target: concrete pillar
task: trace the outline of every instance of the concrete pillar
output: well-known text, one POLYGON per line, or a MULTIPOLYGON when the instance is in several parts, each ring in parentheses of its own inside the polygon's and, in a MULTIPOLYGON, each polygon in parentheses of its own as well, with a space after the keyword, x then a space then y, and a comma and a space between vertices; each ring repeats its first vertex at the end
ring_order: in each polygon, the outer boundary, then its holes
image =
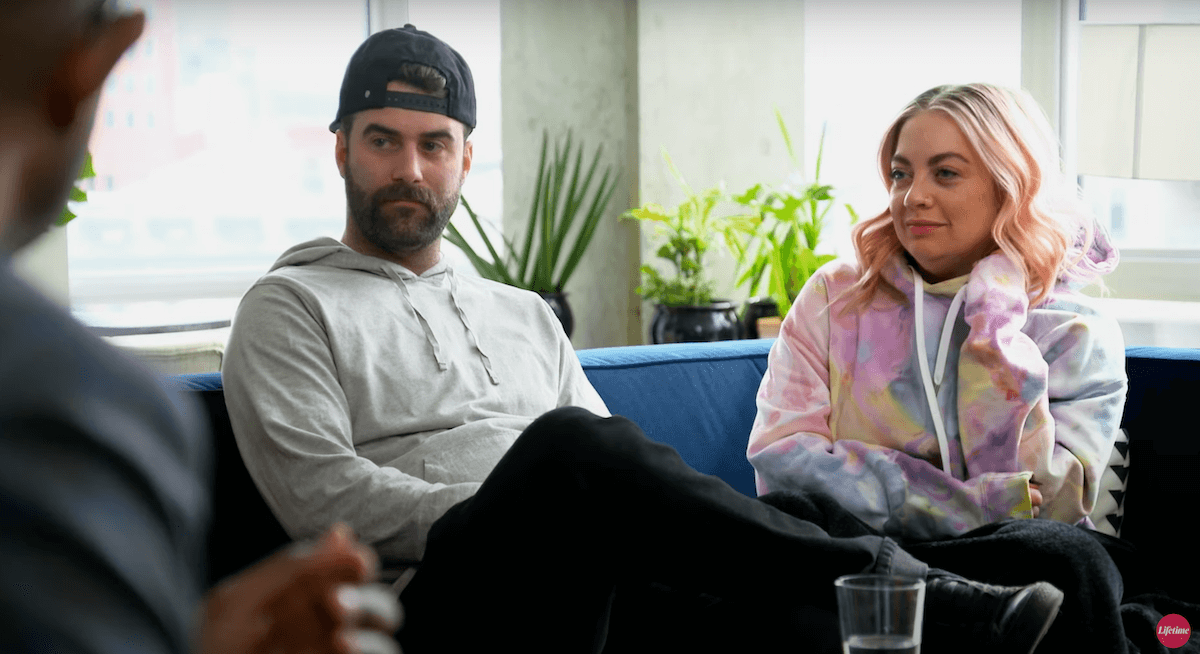
POLYGON ((637 270, 640 260, 637 225, 618 220, 621 213, 637 203, 637 138, 637 43, 636 4, 634 0, 549 2, 544 0, 501 0, 501 133, 503 157, 503 221, 506 234, 524 233, 535 181, 543 129, 548 129, 552 137, 565 135, 568 128, 590 151, 603 144, 603 159, 618 167, 622 179, 587 253, 565 289, 575 316, 574 346, 582 348, 630 344, 638 339, 637 270))

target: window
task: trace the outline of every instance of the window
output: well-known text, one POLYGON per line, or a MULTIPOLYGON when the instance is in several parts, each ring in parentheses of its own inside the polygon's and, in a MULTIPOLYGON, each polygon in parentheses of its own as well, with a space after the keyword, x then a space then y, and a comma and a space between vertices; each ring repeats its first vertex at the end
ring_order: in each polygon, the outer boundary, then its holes
MULTIPOLYGON (((918 94, 938 84, 979 81, 1019 87, 1021 79, 1021 0, 1008 0, 984 3, 973 0, 920 0, 902 4, 864 0, 806 0, 804 26, 804 168, 810 176, 822 130, 826 130, 821 174, 822 183, 832 184, 837 201, 850 203, 863 218, 876 215, 886 207, 888 197, 877 167, 877 152, 883 133, 899 111, 918 94)), ((826 248, 844 256, 853 256, 847 212, 839 206, 828 213, 832 219, 822 236, 826 248)), ((793 133, 799 130, 798 117, 785 116, 793 133)))
POLYGON ((90 143, 95 170, 111 184, 77 207, 78 218, 68 226, 71 307, 88 322, 166 324, 186 319, 160 315, 130 316, 146 308, 162 313, 163 303, 226 297, 229 314, 236 299, 286 249, 300 240, 290 226, 298 222, 308 226, 301 238, 340 234, 344 215, 342 188, 332 154, 334 138, 327 126, 336 110, 338 91, 347 59, 366 35, 366 4, 360 0, 328 0, 306 3, 304 12, 289 10, 290 3, 225 0, 157 0, 143 36, 160 56, 127 57, 113 73, 129 80, 155 79, 157 94, 137 94, 122 101, 129 110, 122 130, 97 127, 90 143), (317 188, 304 182, 304 162, 316 156, 326 163, 317 172, 325 182, 317 188), (134 122, 135 110, 147 119, 134 122))
POLYGON ((1196 108, 1200 102, 1200 4, 1183 0, 1081 0, 1067 7, 1072 18, 1064 26, 1070 47, 1065 58, 1063 95, 1074 123, 1064 144, 1085 198, 1122 252, 1120 268, 1105 280, 1113 295, 1106 301, 1121 321, 1128 345, 1200 346, 1200 231, 1200 119, 1196 108))
POLYGON ((144 80, 146 93, 127 94, 125 84, 105 86, 103 102, 111 103, 120 89, 121 111, 130 110, 121 129, 114 129, 111 109, 94 131, 90 147, 100 182, 85 202, 72 207, 80 217, 68 226, 71 309, 91 324, 129 326, 229 319, 240 296, 287 247, 320 236, 341 237, 345 219, 344 185, 333 158, 334 137, 327 128, 336 111, 339 89, 349 57, 367 35, 369 19, 403 25, 405 4, 413 21, 459 48, 474 70, 480 126, 475 136, 475 164, 464 191, 476 207, 499 220, 499 1, 470 2, 472 12, 454 2, 370 0, 313 0, 298 12, 289 0, 142 0, 130 3, 150 10, 139 57, 127 56, 118 65, 113 77, 144 80))

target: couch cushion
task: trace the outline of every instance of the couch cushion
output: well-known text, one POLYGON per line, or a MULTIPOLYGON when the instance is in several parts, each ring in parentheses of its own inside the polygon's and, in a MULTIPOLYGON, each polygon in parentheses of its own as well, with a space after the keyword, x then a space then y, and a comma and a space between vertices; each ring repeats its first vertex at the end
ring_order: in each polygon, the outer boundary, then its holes
POLYGON ((1126 350, 1126 366, 1131 390, 1121 420, 1130 440, 1129 491, 1125 498, 1120 537, 1133 543, 1144 558, 1164 567, 1156 579, 1171 597, 1200 603, 1200 572, 1190 563, 1195 557, 1195 541, 1185 535, 1191 511, 1200 504, 1200 485, 1197 474, 1200 469, 1200 435, 1197 431, 1192 410, 1200 396, 1200 349, 1133 347, 1126 350))
POLYGON ((604 348, 578 351, 578 355, 586 374, 613 414, 631 418, 651 439, 673 446, 687 463, 700 472, 718 476, 742 493, 755 497, 753 470, 745 455, 749 435, 756 413, 755 395, 766 368, 771 340, 762 339, 709 343, 688 343, 604 348), (696 402, 697 397, 705 398, 704 402, 696 402))

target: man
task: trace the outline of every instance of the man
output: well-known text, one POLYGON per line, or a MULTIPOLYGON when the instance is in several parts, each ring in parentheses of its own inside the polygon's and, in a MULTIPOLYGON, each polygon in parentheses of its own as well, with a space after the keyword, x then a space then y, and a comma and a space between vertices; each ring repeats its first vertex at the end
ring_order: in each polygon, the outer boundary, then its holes
MULTIPOLYGON (((387 566, 417 566, 402 595, 409 619, 401 640, 409 652, 543 651, 716 650, 734 643, 746 648, 784 644, 840 649, 832 619, 833 579, 842 574, 867 571, 927 578, 930 624, 979 623, 979 636, 1004 651, 1031 651, 1054 618, 1062 594, 1044 582, 1020 589, 983 586, 928 568, 887 539, 870 534, 833 539, 819 525, 833 509, 818 498, 775 497, 804 521, 692 471, 670 448, 651 442, 630 421, 609 416, 550 310, 535 294, 455 273, 440 254, 440 238, 471 165, 475 113, 472 79, 465 61, 448 45, 410 25, 370 36, 349 61, 334 122, 336 162, 347 186, 347 222, 341 242, 325 237, 290 248, 244 297, 235 319, 222 373, 232 424, 248 469, 283 526, 295 537, 307 537, 329 521, 344 520, 379 551, 387 566)), ((967 633, 947 625, 940 637, 967 633)))
POLYGON ((110 348, 12 273, 11 254, 37 237, 60 215, 85 152, 101 87, 119 57, 141 35, 143 14, 116 15, 104 2, 76 0, 5 0, 0 5, 0 652, 308 652, 397 651, 385 636, 399 619, 395 600, 358 585, 374 577, 375 557, 342 526, 329 531, 319 542, 283 552, 215 588, 200 602, 210 472, 207 436, 193 423, 198 414, 136 363, 110 348))

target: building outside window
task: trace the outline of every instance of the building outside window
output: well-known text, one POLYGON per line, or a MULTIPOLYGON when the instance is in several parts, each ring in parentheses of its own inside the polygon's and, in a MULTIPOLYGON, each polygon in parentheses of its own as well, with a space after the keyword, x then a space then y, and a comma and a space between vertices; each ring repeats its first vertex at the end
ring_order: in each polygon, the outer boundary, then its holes
MULTIPOLYGON (((334 161, 335 136, 327 130, 336 110, 340 85, 348 59, 368 33, 370 3, 364 0, 313 0, 300 11, 286 0, 139 0, 128 4, 141 7, 149 16, 140 53, 122 58, 112 76, 128 82, 105 87, 101 101, 107 108, 89 144, 100 183, 85 203, 72 206, 79 217, 68 226, 68 260, 72 311, 86 323, 115 328, 229 320, 240 296, 287 247, 320 236, 340 238, 345 224, 344 184, 334 161), (128 86, 133 80, 145 80, 145 94, 128 86), (120 127, 114 126, 114 111, 126 113, 120 127)), ((499 0, 470 4, 491 6, 490 23, 476 10, 460 21, 438 1, 408 1, 409 16, 441 28, 423 27, 461 48, 475 72, 481 125, 475 136, 475 165, 465 192, 476 206, 499 222, 499 0)))

